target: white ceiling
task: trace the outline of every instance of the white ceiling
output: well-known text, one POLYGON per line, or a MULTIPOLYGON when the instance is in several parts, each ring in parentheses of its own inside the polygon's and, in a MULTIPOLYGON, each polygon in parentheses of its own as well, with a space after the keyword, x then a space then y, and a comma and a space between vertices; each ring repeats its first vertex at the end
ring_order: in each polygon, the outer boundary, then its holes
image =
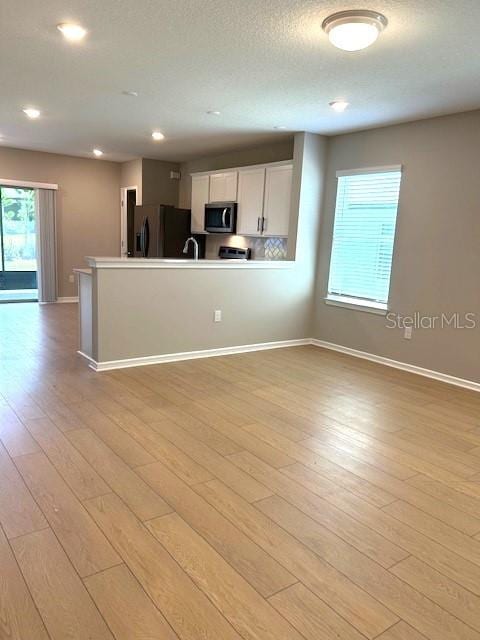
POLYGON ((1 145, 89 156, 93 147, 103 148, 106 159, 123 160, 141 156, 180 161, 200 155, 276 139, 301 130, 330 134, 480 107, 480 58, 478 51, 479 0, 131 0, 0 0, 0 127, 1 145), (370 8, 386 14, 390 24, 373 47, 353 54, 333 48, 321 28, 321 21, 332 12, 352 8, 370 8), (85 42, 75 45, 66 43, 55 27, 56 23, 76 20, 90 30, 85 42), (337 98, 347 99, 352 105, 343 115, 332 112, 327 103, 337 98), (42 118, 29 122, 21 111, 26 105, 42 109, 42 118), (151 130, 159 128, 167 137, 161 144, 151 141, 151 130), (122 95, 123 90, 139 91, 138 99, 122 95), (205 115, 210 108, 222 111, 221 117, 205 115), (287 131, 274 131, 275 125, 284 125, 287 131))

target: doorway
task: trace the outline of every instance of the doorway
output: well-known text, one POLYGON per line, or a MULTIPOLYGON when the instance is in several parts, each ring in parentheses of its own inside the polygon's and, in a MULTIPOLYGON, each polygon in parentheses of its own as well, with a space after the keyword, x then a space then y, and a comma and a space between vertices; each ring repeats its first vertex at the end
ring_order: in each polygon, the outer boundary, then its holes
POLYGON ((132 256, 134 252, 134 217, 135 207, 137 204, 137 186, 131 187, 123 187, 121 190, 121 256, 132 256))
POLYGON ((15 302, 34 301, 38 299, 37 280, 36 220, 36 198, 35 189, 31 188, 0 186, 0 302, 15 302))

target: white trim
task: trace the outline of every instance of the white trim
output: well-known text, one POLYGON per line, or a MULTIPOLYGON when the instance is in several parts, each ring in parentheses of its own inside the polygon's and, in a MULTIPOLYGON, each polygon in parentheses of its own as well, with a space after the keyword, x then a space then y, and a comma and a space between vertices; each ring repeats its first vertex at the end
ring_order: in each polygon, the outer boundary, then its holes
POLYGON ((0 178, 0 186, 9 186, 29 188, 43 189, 54 190, 58 190, 58 184, 37 182, 21 180, 17 180, 5 179, 0 178))
POLYGON ((78 303, 79 300, 77 295, 72 297, 58 297, 56 301, 56 303, 78 303))
POLYGON ((77 354, 84 358, 90 362, 90 365, 89 365, 92 369, 97 370, 96 367, 97 364, 95 360, 90 356, 80 350, 77 350, 77 354))
POLYGON ((88 256, 84 259, 90 267, 98 269, 208 269, 286 269, 291 268, 295 265, 295 261, 255 260, 222 259, 208 260, 202 259, 197 261, 188 259, 148 258, 110 257, 92 257, 88 256))
POLYGON ((230 167, 214 170, 202 171, 190 173, 190 176, 194 176, 211 175, 221 173, 228 171, 236 171, 238 172, 250 169, 258 168, 262 168, 286 165, 292 165, 294 161, 293 159, 288 159, 286 160, 279 161, 268 163, 263 163, 251 165, 247 165, 238 167, 230 167))
POLYGON ((370 361, 397 369, 405 371, 442 382, 474 391, 480 392, 480 383, 460 378, 440 372, 424 368, 411 364, 398 361, 385 357, 336 344, 316 339, 311 339, 310 343, 315 346, 346 354, 358 358, 370 361))
POLYGON ((373 173, 381 173, 402 171, 402 165, 401 164, 397 165, 389 165, 373 167, 359 168, 343 170, 337 170, 336 174, 336 178, 346 176, 357 175, 373 173))
POLYGON ((132 185, 134 186, 122 187, 120 189, 120 199, 121 231, 121 239, 120 254, 126 257, 128 249, 127 245, 128 241, 127 236, 127 205, 126 201, 127 191, 131 191, 135 190, 136 196, 135 202, 137 206, 139 204, 138 199, 139 190, 137 185, 132 185))
POLYGON ((350 297, 344 296, 337 296, 330 293, 324 300, 325 304, 332 306, 336 306, 353 310, 366 312, 384 316, 388 313, 388 308, 387 304, 350 297))
POLYGON ((98 362, 81 351, 76 352, 89 361, 89 367, 96 371, 102 371, 164 363, 203 358, 231 355, 235 354, 296 346, 310 345, 342 353, 354 357, 366 360, 401 370, 480 393, 480 383, 460 378, 436 371, 427 369, 411 364, 398 361, 392 359, 336 344, 316 339, 305 338, 246 345, 158 355, 131 358, 111 361, 98 362))
POLYGON ((96 371, 104 371, 123 368, 142 366, 187 360, 193 359, 222 356, 248 352, 265 350, 295 346, 299 346, 311 344, 311 339, 295 339, 289 340, 219 348, 185 352, 165 354, 153 356, 138 357, 111 361, 99 362, 96 361, 80 351, 76 351, 90 362, 89 366, 96 371))

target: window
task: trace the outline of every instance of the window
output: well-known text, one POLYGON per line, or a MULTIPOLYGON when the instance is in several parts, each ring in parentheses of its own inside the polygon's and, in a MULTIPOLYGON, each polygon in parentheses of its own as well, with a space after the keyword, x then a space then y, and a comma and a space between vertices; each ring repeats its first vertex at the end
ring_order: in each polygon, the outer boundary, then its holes
POLYGON ((401 175, 401 166, 351 171, 342 171, 337 173, 338 183, 327 301, 358 305, 383 310, 387 308, 401 175))
POLYGON ((35 190, 31 188, 16 187, 0 185, 0 302, 19 300, 32 300, 37 298, 36 222, 35 199, 35 190))

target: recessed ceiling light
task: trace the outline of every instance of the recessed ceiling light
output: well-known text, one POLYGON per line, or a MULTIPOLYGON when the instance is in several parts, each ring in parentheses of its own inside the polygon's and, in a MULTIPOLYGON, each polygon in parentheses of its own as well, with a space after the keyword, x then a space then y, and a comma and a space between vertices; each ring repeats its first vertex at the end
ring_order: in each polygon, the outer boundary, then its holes
POLYGON ((72 23, 63 23, 57 25, 57 28, 67 40, 74 42, 81 41, 85 36, 87 32, 85 28, 78 24, 72 23))
POLYGON ((122 91, 122 94, 126 96, 134 97, 138 97, 139 93, 136 91, 124 90, 126 91, 122 91))
POLYGON ((221 115, 221 112, 217 110, 208 110, 206 113, 209 115, 213 115, 217 116, 221 115))
POLYGON ((159 131, 155 131, 153 132, 152 133, 152 138, 157 141, 163 140, 165 136, 159 131))
POLYGON ((322 24, 322 28, 327 34, 332 44, 341 49, 348 51, 355 51, 363 49, 369 46, 375 42, 380 32, 387 26, 388 22, 385 16, 375 11, 363 10, 350 10, 336 13, 331 15, 324 20, 322 24))
POLYGON ((93 154, 97 157, 101 157, 103 155, 103 151, 97 148, 93 149, 93 154))
POLYGON ((338 100, 337 101, 333 101, 329 103, 330 107, 337 112, 344 112, 349 105, 348 101, 338 100))
POLYGON ((23 109, 23 111, 27 116, 27 117, 31 119, 35 119, 39 117, 40 116, 40 112, 38 109, 32 108, 27 108, 23 109))

